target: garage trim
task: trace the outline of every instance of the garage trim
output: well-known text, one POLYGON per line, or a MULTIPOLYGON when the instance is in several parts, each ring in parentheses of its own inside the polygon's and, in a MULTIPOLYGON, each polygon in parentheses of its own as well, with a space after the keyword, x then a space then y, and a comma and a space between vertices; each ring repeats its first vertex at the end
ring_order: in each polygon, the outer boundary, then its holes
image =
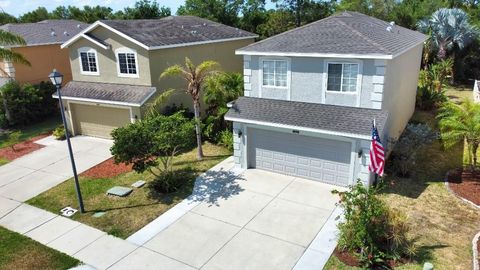
MULTIPOLYGON (((354 183, 355 179, 354 180, 355 167, 358 161, 356 149, 357 144, 357 140, 353 138, 344 137, 338 136, 333 136, 329 134, 326 134, 319 130, 317 131, 305 131, 300 134, 302 135, 312 137, 321 138, 340 141, 347 142, 351 143, 350 164, 349 171, 350 179, 348 184, 350 185, 354 183)), ((277 132, 280 132, 288 134, 292 134, 291 131, 294 130, 302 130, 298 128, 287 129, 287 128, 276 127, 261 125, 256 125, 244 123, 244 127, 243 136, 244 142, 242 146, 244 155, 243 156, 243 161, 247 169, 248 168, 249 146, 248 140, 249 129, 260 129, 277 132)))
POLYGON ((127 109, 129 110, 130 120, 131 123, 135 123, 136 119, 131 106, 123 106, 108 104, 101 103, 97 102, 98 103, 75 101, 77 102, 71 102, 70 100, 66 100, 67 102, 68 108, 68 112, 70 116, 69 118, 72 131, 73 135, 77 135, 77 131, 75 130, 75 126, 73 122, 74 115, 71 109, 71 105, 74 104, 78 104, 91 106, 108 107, 114 108, 127 109))

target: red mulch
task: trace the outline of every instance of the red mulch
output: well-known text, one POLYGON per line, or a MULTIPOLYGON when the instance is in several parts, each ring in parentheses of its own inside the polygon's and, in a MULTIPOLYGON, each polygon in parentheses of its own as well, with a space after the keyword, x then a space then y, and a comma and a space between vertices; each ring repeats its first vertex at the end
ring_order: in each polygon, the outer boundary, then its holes
POLYGON ((6 159, 11 161, 15 159, 23 156, 44 147, 45 146, 34 143, 34 141, 44 138, 50 135, 51 134, 44 134, 36 136, 30 139, 14 145, 14 151, 11 147, 7 147, 0 149, 0 158, 6 159))
POLYGON ((114 161, 113 157, 93 167, 86 171, 81 174, 83 176, 95 178, 107 178, 112 177, 128 172, 132 171, 132 165, 127 165, 123 163, 117 164, 114 163, 114 161))
POLYGON ((480 171, 476 170, 472 171, 473 170, 465 170, 459 169, 450 173, 447 178, 449 187, 455 194, 472 202, 477 205, 480 205, 480 171))
POLYGON ((354 267, 358 267, 360 266, 360 262, 357 257, 356 257, 351 253, 347 251, 343 251, 338 249, 338 247, 336 247, 334 251, 334 255, 342 262, 346 265, 349 266, 354 267))

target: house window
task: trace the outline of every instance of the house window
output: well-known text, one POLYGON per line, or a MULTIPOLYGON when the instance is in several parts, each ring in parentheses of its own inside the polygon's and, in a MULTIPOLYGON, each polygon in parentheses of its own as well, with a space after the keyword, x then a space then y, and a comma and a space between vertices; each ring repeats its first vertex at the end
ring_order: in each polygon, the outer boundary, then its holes
POLYGON ((95 50, 91 48, 80 48, 79 51, 80 60, 81 72, 83 74, 90 74, 97 75, 99 74, 97 56, 96 50, 95 50))
POLYGON ((263 71, 262 75, 263 79, 263 86, 280 87, 287 87, 287 60, 263 60, 263 71))
POLYGON ((328 63, 328 70, 327 89, 328 91, 349 92, 357 92, 357 81, 359 70, 359 64, 343 63, 328 63))
POLYGON ((117 50, 116 49, 117 58, 118 66, 117 64, 118 72, 119 76, 124 77, 138 77, 137 59, 137 55, 135 51, 127 48, 122 48, 117 50))

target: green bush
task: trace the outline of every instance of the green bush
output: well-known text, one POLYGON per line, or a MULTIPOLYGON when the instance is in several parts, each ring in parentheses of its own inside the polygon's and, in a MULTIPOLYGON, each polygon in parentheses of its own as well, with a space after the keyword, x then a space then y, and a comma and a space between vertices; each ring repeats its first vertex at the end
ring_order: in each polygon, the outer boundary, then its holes
POLYGON ((183 185, 190 181, 195 179, 195 175, 194 171, 190 168, 174 171, 168 171, 162 174, 153 181, 149 186, 150 190, 150 196, 154 198, 159 197, 156 195, 162 194, 166 194, 178 191, 183 185))
POLYGON ((22 134, 22 132, 20 131, 15 131, 11 132, 7 135, 6 144, 7 145, 14 151, 16 151, 15 146, 17 144, 20 142, 20 138, 22 134))
POLYGON ((63 125, 59 125, 61 126, 56 127, 53 132, 53 136, 58 140, 64 140, 66 139, 66 135, 64 126, 63 125))
POLYGON ((229 130, 224 130, 220 132, 219 139, 219 144, 225 146, 229 151, 233 151, 233 133, 229 130))
POLYGON ((1 94, 0 97, 2 106, 0 106, 0 124, 4 126, 26 125, 30 123, 40 121, 48 117, 57 112, 56 101, 52 97, 52 95, 55 91, 55 87, 50 83, 45 83, 43 82, 34 86, 29 84, 19 85, 16 81, 12 81, 4 85, 0 90, 1 94))
POLYGON ((345 192, 334 191, 333 193, 340 194, 341 198, 339 204, 343 207, 344 211, 345 220, 338 225, 340 232, 338 246, 341 250, 346 250, 357 255, 363 266, 371 268, 388 266, 388 261, 392 260, 396 261, 406 257, 412 257, 415 253, 415 246, 412 240, 408 236, 410 229, 406 221, 406 217, 396 210, 390 209, 377 195, 379 188, 375 187, 366 188, 360 180, 355 185, 351 186, 349 191, 345 192))
POLYGON ((154 175, 158 186, 165 191, 173 191, 177 186, 171 183, 176 181, 176 172, 173 168, 173 158, 180 153, 191 148, 194 144, 194 121, 184 117, 180 111, 170 116, 160 115, 156 115, 116 129, 112 133, 114 143, 110 150, 116 162, 119 163, 133 164, 133 170, 140 173, 146 171, 154 175))

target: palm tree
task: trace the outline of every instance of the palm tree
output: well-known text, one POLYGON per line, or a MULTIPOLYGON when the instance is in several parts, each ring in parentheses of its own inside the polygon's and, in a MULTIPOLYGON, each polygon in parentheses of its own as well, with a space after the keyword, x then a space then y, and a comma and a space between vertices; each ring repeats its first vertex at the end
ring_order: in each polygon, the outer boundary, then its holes
POLYGON ((187 82, 186 92, 192 97, 194 110, 196 131, 197 149, 197 159, 200 160, 203 158, 201 126, 200 109, 200 103, 201 93, 205 80, 218 72, 220 65, 214 61, 205 61, 196 66, 192 62, 187 56, 185 59, 185 66, 177 65, 169 66, 160 76, 160 78, 171 76, 180 76, 187 82))
POLYGON ((453 9, 442 8, 433 13, 429 19, 419 21, 417 25, 418 29, 425 33, 430 33, 432 44, 438 50, 437 57, 442 60, 446 59, 448 51, 451 50, 455 47, 462 49, 471 43, 478 34, 477 29, 468 22, 468 15, 463 10, 455 8, 453 9))
MULTIPOLYGON (((3 30, 0 30, 0 57, 1 61, 6 62, 19 63, 24 64, 30 66, 30 64, 28 60, 24 58, 21 54, 13 51, 8 48, 10 46, 26 45, 25 40, 19 36, 3 30)), ((0 94, 2 97, 6 120, 10 120, 11 119, 6 99, 4 97, 4 93, 0 90, 0 94)), ((9 74, 2 68, 0 66, 0 72, 10 78, 9 74)))
POLYGON ((447 102, 442 106, 438 115, 441 134, 441 138, 446 148, 450 148, 460 142, 466 142, 468 146, 470 158, 469 160, 470 164, 475 168, 477 164, 477 153, 480 143, 480 104, 475 103, 469 99, 464 99, 461 104, 458 105, 452 102, 447 102))

